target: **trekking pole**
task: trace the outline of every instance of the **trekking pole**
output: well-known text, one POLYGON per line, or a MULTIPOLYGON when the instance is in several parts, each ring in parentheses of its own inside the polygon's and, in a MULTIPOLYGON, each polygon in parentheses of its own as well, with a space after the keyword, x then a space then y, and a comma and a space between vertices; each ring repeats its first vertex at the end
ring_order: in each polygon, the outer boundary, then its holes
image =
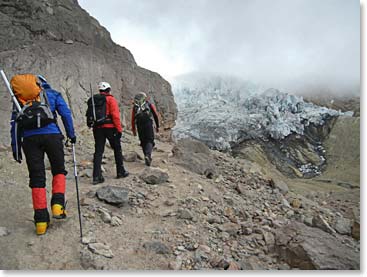
POLYGON ((96 114, 94 100, 92 89, 91 82, 90 84, 90 88, 91 98, 93 110, 93 119, 95 123, 96 121, 96 114))
POLYGON ((76 144, 72 143, 73 160, 74 166, 74 173, 76 185, 77 200, 78 210, 79 217, 80 233, 81 241, 83 237, 82 232, 82 227, 81 214, 80 205, 79 196, 78 179, 77 171, 76 160, 75 149, 75 145, 76 144))
POLYGON ((9 82, 3 70, 0 70, 0 73, 10 94, 12 98, 12 100, 15 105, 17 109, 17 112, 20 112, 21 110, 21 108, 12 90, 9 82))

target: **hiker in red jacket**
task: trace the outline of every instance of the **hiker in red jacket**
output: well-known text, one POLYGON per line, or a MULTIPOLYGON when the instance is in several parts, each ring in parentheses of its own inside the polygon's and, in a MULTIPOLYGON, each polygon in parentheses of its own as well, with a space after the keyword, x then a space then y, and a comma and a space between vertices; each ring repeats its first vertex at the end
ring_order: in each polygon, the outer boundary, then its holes
POLYGON ((123 178, 128 176, 130 174, 124 169, 121 144, 120 140, 122 135, 122 131, 123 131, 120 119, 120 112, 117 101, 110 92, 111 88, 110 84, 106 82, 99 82, 98 88, 100 93, 99 97, 104 96, 105 98, 105 108, 106 114, 102 121, 98 121, 98 124, 93 125, 93 133, 95 141, 95 149, 93 165, 93 184, 104 183, 104 178, 101 169, 102 158, 106 141, 107 138, 114 152, 116 166, 117 178, 123 178))
POLYGON ((135 137, 136 133, 135 123, 137 128, 139 138, 141 145, 145 158, 145 164, 150 167, 152 160, 151 156, 154 145, 154 137, 153 122, 152 117, 154 118, 157 134, 159 131, 159 124, 158 115, 155 106, 147 100, 147 96, 144 92, 140 92, 135 96, 134 101, 134 105, 132 111, 131 119, 132 131, 135 137))

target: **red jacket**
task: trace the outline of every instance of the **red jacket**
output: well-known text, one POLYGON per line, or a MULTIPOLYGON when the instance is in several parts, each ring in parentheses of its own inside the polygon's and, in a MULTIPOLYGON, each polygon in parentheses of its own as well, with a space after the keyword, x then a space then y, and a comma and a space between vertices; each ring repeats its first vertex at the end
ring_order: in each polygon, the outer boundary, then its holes
POLYGON ((118 132, 122 133, 123 130, 120 118, 120 112, 117 101, 116 100, 113 95, 109 94, 111 93, 100 92, 100 94, 102 94, 106 96, 106 112, 107 116, 110 115, 113 123, 109 123, 101 125, 95 128, 116 128, 118 132))

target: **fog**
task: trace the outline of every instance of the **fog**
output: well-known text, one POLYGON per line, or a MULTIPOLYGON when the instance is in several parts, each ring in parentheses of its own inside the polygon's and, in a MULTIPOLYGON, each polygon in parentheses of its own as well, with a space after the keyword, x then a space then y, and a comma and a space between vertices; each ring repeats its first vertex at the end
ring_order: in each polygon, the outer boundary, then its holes
POLYGON ((139 65, 159 73, 166 79, 171 80, 177 75, 193 72, 213 72, 234 75, 250 81, 281 89, 305 92, 315 92, 328 90, 335 93, 359 94, 360 78, 360 2, 356 0, 233 0, 229 1, 221 0, 137 0, 79 0, 79 4, 85 9, 110 31, 113 40, 131 51, 139 65))

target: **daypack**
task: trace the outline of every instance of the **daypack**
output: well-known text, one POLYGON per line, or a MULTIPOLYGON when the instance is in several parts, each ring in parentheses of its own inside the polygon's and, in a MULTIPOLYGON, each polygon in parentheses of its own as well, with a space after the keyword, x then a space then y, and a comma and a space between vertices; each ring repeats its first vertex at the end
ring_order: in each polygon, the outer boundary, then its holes
POLYGON ((37 81, 37 77, 32 74, 23 74, 21 75, 15 75, 11 80, 11 84, 14 94, 19 102, 21 109, 18 113, 17 111, 16 121, 20 128, 22 128, 26 130, 44 127, 45 126, 51 123, 57 122, 50 108, 50 105, 47 97, 47 93, 38 86, 37 81))
POLYGON ((134 99, 134 105, 135 119, 137 122, 137 123, 141 122, 145 122, 151 119, 152 115, 152 113, 149 104, 141 95, 137 95, 134 99))
POLYGON ((87 110, 86 114, 87 120, 87 125, 88 127, 92 127, 101 125, 109 123, 113 123, 112 119, 110 115, 107 115, 107 111, 106 104, 107 106, 106 96, 102 94, 97 94, 93 96, 93 100, 92 102, 92 97, 89 98, 87 102, 88 107, 87 110), (94 101, 94 105, 93 107, 93 103, 94 101))

